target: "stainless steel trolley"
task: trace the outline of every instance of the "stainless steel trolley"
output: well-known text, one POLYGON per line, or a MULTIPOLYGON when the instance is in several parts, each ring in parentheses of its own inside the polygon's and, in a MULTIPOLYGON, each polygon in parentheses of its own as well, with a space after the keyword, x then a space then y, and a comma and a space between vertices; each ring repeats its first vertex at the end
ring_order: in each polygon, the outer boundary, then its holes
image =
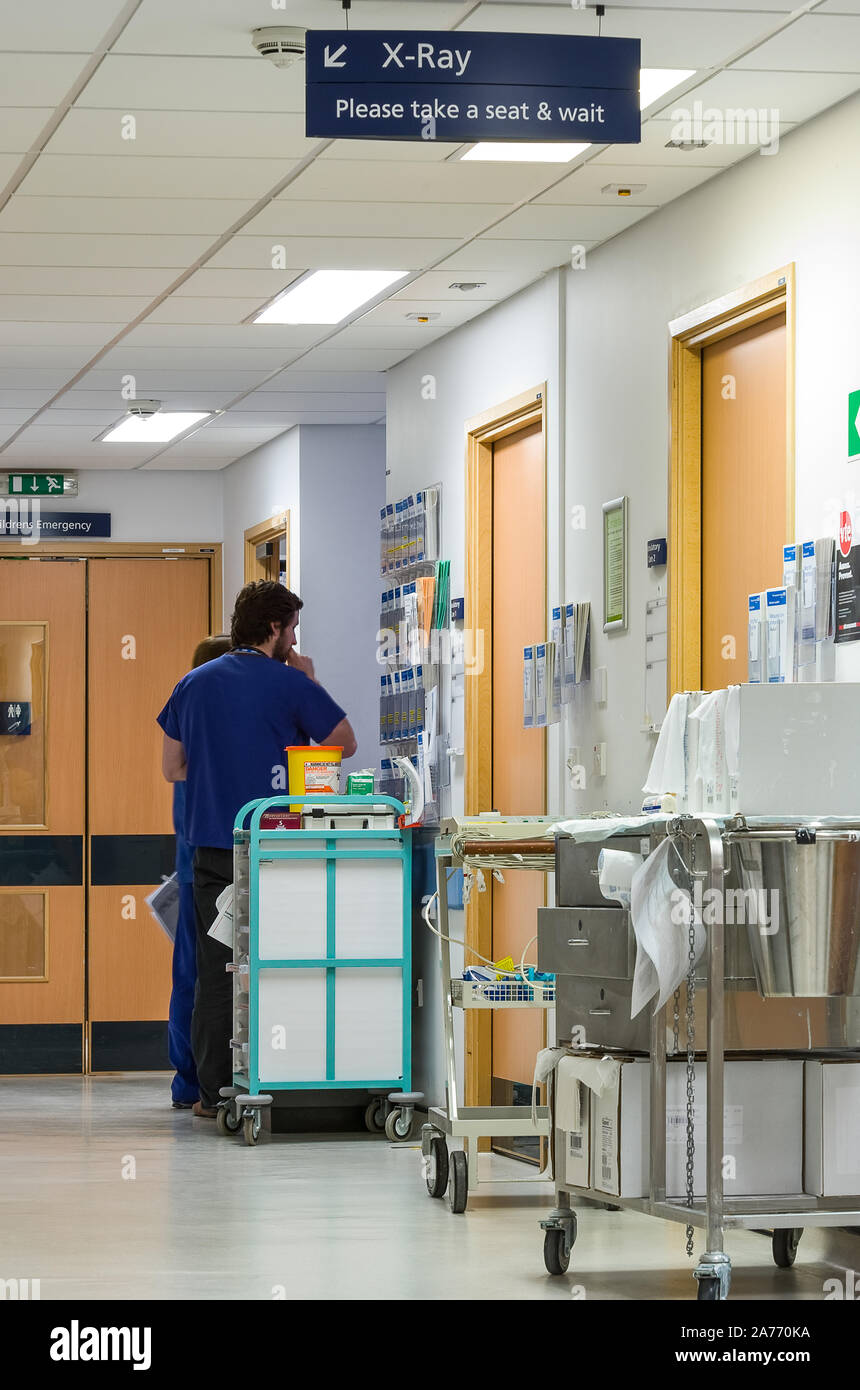
MULTIPOLYGON (((451 1211, 458 1214, 465 1211, 469 1194, 479 1187, 478 1140, 491 1137, 551 1136, 549 1107, 540 1105, 530 1113, 524 1106, 460 1106, 457 1096, 454 1009, 546 1009, 554 1007, 555 985, 515 978, 485 982, 452 979, 448 911, 448 870, 467 861, 454 833, 469 822, 445 822, 435 843, 437 916, 441 974, 442 1026, 445 1055, 445 1107, 428 1107, 428 1123, 422 1127, 422 1151, 427 1189, 432 1198, 447 1195, 451 1211), (464 1147, 448 1151, 448 1139, 461 1140, 464 1147)), ((514 841, 485 843, 468 856, 469 865, 498 865, 504 856, 505 868, 552 869, 553 841, 546 838, 542 844, 530 843, 528 856, 522 852, 526 846, 514 841)), ((530 1184, 545 1180, 550 1154, 550 1144, 546 1144, 544 1161, 536 1176, 492 1180, 530 1184)), ((518 818, 526 835, 531 825, 536 836, 554 823, 546 817, 518 818)))
MULTIPOLYGON (((666 1199, 666 1027, 669 1005, 650 1019, 650 1178, 647 1198, 611 1197, 613 1204, 706 1231, 706 1248, 695 1269, 699 1300, 724 1300, 729 1294, 732 1266, 724 1248, 724 1231, 739 1228, 773 1231, 773 1254, 777 1264, 791 1265, 803 1227, 860 1226, 860 1195, 836 1198, 800 1194, 773 1198, 725 1196, 722 1163, 724 1150, 725 958, 724 888, 729 847, 737 847, 745 872, 760 882, 776 884, 785 895, 784 930, 769 937, 759 936, 753 959, 760 992, 766 997, 785 996, 835 998, 860 994, 860 821, 731 817, 724 819, 685 816, 661 821, 659 828, 687 851, 690 872, 715 893, 708 901, 720 905, 707 922, 707 1099, 705 1108, 706 1196, 693 1199, 690 1178, 686 1202, 666 1199), (703 869, 694 869, 693 845, 706 849, 703 869), (843 876, 839 893, 833 894, 833 876, 838 870, 843 876)), ((606 1203, 606 1192, 569 1185, 559 1179, 564 1165, 556 1163, 556 1208, 540 1223, 545 1231, 544 1260, 551 1275, 567 1271, 577 1228, 571 1194, 606 1203)), ((839 1047, 828 1044, 827 1051, 860 1058, 860 1053, 850 1029, 842 1029, 839 1047)), ((692 1136, 688 1111, 688 1144, 692 1136)))

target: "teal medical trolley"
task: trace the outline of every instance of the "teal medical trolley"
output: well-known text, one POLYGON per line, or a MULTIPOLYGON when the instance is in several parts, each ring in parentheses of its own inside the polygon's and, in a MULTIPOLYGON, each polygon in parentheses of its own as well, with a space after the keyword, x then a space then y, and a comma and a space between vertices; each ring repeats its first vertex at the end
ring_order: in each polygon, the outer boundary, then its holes
POLYGON ((365 1116, 368 1129, 384 1129, 391 1140, 410 1137, 414 1105, 422 1098, 411 1093, 411 831, 400 824, 406 808, 393 797, 378 795, 282 795, 248 802, 237 814, 234 831, 233 958, 226 968, 233 973, 233 1086, 222 1089, 217 1128, 226 1135, 242 1130, 246 1143, 254 1145, 261 1131, 261 1109, 272 1104, 272 1091, 367 1091, 371 1096, 365 1116), (266 812, 302 812, 302 829, 261 828, 266 812))

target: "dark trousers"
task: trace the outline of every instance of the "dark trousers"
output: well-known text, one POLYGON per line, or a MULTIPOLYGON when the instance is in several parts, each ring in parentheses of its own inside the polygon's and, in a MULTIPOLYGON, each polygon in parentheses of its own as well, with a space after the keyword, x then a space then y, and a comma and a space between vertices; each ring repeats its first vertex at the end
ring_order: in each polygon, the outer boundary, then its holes
POLYGON ((199 1083, 201 1104, 208 1108, 218 1106, 220 1087, 232 1084, 232 1058, 229 1044, 232 1031, 232 976, 224 969, 232 957, 232 951, 207 934, 217 915, 216 898, 233 880, 233 850, 198 846, 194 856, 194 896, 196 923, 197 982, 191 1028, 191 1041, 199 1083))
POLYGON ((179 886, 179 910, 172 965, 172 988, 169 1010, 168 1033, 168 1052, 170 1061, 176 1072, 171 1087, 173 1101, 189 1105, 199 1098, 199 1085, 191 1045, 191 1023, 197 976, 196 953, 196 918, 193 883, 182 882, 179 886))

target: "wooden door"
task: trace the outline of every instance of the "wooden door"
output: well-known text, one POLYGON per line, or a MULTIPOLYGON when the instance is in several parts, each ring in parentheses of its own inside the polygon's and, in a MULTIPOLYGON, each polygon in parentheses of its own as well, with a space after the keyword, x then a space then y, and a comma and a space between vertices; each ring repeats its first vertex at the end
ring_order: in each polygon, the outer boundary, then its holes
POLYGON ((747 680, 747 629, 748 595, 782 583, 782 546, 792 538, 785 535, 787 487, 786 464, 786 317, 784 312, 702 348, 702 468, 701 491, 702 523, 702 689, 715 689, 747 680))
MULTIPOLYGON (((523 728, 522 689, 523 647, 546 639, 545 511, 545 468, 541 425, 531 425, 494 444, 493 471, 492 806, 503 814, 543 814, 545 810, 545 730, 523 728)), ((492 1016, 493 1104, 514 1104, 517 1086, 531 1087, 536 1054, 543 1045, 543 1014, 539 1011, 496 1011, 492 1016)), ((537 929, 537 908, 545 903, 545 874, 518 870, 506 874, 504 884, 493 881, 493 960, 510 955, 518 964, 526 945, 537 929)), ((535 960, 536 947, 532 945, 526 959, 535 960)))
POLYGON ((81 1072, 83 1064, 83 1027, 85 1015, 83 846, 85 805, 84 787, 85 615, 85 562, 0 558, 0 1073, 81 1072))
POLYGON ((205 559, 104 558, 89 561, 89 690, 88 713, 89 767, 89 1009, 92 1071, 167 1067, 166 1024, 171 982, 171 946, 148 912, 144 899, 174 867, 175 844, 172 823, 172 793, 161 772, 162 734, 155 721, 176 682, 188 671, 196 644, 209 633, 209 565, 205 559))

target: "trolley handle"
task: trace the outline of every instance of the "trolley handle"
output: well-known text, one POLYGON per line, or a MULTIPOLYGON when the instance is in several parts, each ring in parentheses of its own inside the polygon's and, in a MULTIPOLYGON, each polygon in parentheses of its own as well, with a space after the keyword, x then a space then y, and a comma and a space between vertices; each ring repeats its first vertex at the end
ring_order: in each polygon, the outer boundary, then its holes
POLYGON ((260 821, 263 814, 272 809, 308 804, 338 807, 356 805, 366 808, 370 805, 387 805, 400 817, 405 815, 406 809, 402 802, 388 795, 375 795, 371 797, 365 794, 335 795, 331 794, 299 795, 285 793, 271 798, 256 799, 248 802, 238 812, 234 822, 234 832, 249 829, 251 833, 260 833, 260 821), (251 824, 246 828, 245 821, 251 813, 251 824))

